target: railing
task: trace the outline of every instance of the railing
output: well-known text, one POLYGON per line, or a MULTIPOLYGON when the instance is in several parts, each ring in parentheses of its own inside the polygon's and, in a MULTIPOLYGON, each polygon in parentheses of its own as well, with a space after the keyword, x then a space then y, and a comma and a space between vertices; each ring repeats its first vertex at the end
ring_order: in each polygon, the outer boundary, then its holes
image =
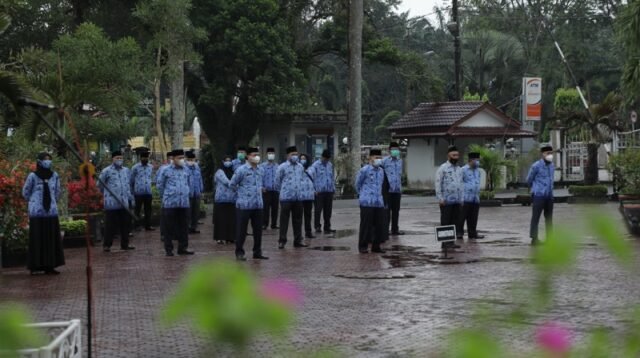
POLYGON ((52 322, 31 324, 27 326, 33 328, 45 331, 52 340, 48 345, 42 347, 25 349, 19 351, 19 356, 23 358, 55 358, 59 357, 72 358, 78 358, 82 357, 82 346, 81 323, 79 319, 74 319, 70 321, 60 322, 52 322))
POLYGON ((618 150, 622 150, 632 148, 640 148, 640 129, 635 130, 627 132, 621 132, 617 134, 617 140, 616 142, 618 150))

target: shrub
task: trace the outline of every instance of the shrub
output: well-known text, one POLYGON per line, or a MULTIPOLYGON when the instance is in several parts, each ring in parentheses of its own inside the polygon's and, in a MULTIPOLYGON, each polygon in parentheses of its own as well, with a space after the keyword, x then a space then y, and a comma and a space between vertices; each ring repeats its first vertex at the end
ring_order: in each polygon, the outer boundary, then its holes
POLYGON ((629 149, 625 151, 611 156, 609 163, 609 170, 613 173, 614 179, 614 185, 622 194, 636 195, 640 194, 640 150, 636 149, 629 149))
POLYGON ((495 197, 495 192, 491 191, 481 191, 480 194, 480 200, 493 200, 495 197))
POLYGON ((60 230, 65 232, 65 236, 79 236, 84 234, 86 230, 87 224, 86 220, 66 220, 60 222, 60 230))
POLYGON ((22 196, 22 188, 26 179, 30 172, 34 170, 35 163, 28 161, 11 162, 6 160, 0 159, 0 238, 7 249, 11 251, 19 251, 26 250, 28 242, 28 232, 29 220, 28 216, 27 203, 22 196))
POLYGON ((77 213, 94 212, 102 210, 103 206, 103 194, 99 191, 93 178, 89 178, 89 183, 88 188, 85 188, 85 182, 82 180, 70 182, 67 185, 69 197, 69 209, 73 212, 77 213))
POLYGON ((606 197, 608 193, 607 187, 603 185, 595 185, 591 186, 569 186, 569 193, 575 196, 580 197, 593 197, 597 198, 606 197))

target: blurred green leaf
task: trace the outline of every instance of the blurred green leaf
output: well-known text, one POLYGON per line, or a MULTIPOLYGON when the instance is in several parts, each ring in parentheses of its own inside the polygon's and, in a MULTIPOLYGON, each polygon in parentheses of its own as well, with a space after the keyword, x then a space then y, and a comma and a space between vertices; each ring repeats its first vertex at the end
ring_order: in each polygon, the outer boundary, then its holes
POLYGON ((624 357, 636 357, 640 356, 640 307, 636 307, 630 315, 631 321, 626 328, 626 332, 624 338, 624 357))
POLYGON ((630 264, 633 257, 633 250, 631 246, 624 238, 617 225, 612 218, 594 213, 588 216, 588 224, 590 228, 594 233, 596 237, 618 261, 624 264, 630 264))
POLYGON ((545 244, 536 248, 533 257, 539 271, 546 274, 556 273, 569 267, 574 264, 577 254, 577 236, 575 232, 562 228, 554 228, 550 235, 544 243, 545 244))
POLYGON ((498 358, 507 356, 504 350, 496 338, 483 331, 472 329, 464 329, 460 330, 454 331, 450 337, 450 342, 448 346, 448 350, 445 354, 446 357, 453 358, 498 358))
POLYGON ((25 324, 30 323, 31 321, 25 309, 19 306, 12 305, 0 306, 0 357, 18 357, 17 350, 27 348, 34 348, 42 346, 45 341, 44 337, 36 329, 25 327, 25 324))
POLYGON ((581 357, 590 358, 606 358, 615 356, 612 351, 611 341, 611 337, 609 332, 603 328, 598 328, 589 334, 586 341, 586 345, 583 349, 578 351, 577 356, 581 357))

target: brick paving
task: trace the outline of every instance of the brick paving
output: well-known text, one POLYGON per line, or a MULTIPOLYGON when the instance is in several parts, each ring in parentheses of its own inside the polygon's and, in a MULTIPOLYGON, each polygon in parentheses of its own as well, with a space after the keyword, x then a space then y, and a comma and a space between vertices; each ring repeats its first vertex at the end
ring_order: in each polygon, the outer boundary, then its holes
MULTIPOLYGON (((436 356, 442 340, 450 329, 467 324, 478 302, 484 302, 498 307, 509 306, 512 299, 505 289, 515 283, 528 284, 533 269, 527 258, 530 252, 527 236, 531 208, 516 206, 481 209, 479 228, 487 237, 475 244, 466 244, 455 260, 463 264, 442 265, 437 262, 438 248, 433 232, 440 216, 434 198, 408 197, 404 198, 400 226, 407 234, 388 243, 393 250, 382 256, 357 254, 357 226, 359 214, 355 201, 336 201, 334 212, 334 227, 340 231, 335 239, 320 237, 310 241, 310 249, 277 250, 277 232, 268 229, 264 239, 265 254, 272 259, 262 262, 250 260, 246 263, 260 278, 285 278, 297 281, 305 294, 305 302, 298 314, 297 325, 283 341, 262 338, 251 344, 251 356, 273 356, 280 351, 303 353, 318 347, 335 347, 346 356, 379 357, 414 356, 436 356), (321 247, 337 248, 342 250, 326 251, 313 249, 321 247)), ((165 257, 158 233, 137 233, 132 242, 138 248, 131 252, 114 251, 106 254, 96 249, 94 253, 95 313, 98 357, 171 357, 230 356, 225 346, 208 348, 203 339, 192 333, 186 324, 171 328, 159 327, 158 312, 186 269, 198 261, 233 257, 233 247, 216 245, 212 239, 212 228, 209 216, 201 227, 202 234, 190 236, 190 248, 197 252, 193 257, 165 257)), ((561 278, 550 317, 566 323, 576 331, 579 339, 591 326, 602 325, 615 329, 623 323, 623 308, 640 296, 640 278, 624 272, 609 259, 604 249, 589 240, 580 254, 578 266, 571 277, 561 278)), ((59 276, 29 276, 25 270, 4 269, 0 278, 0 299, 20 302, 29 306, 37 322, 85 318, 84 249, 66 249, 67 264, 59 276)), ((559 203, 556 207, 556 223, 577 227, 586 208, 559 203)), ((519 330, 505 330, 503 336, 512 346, 530 346, 530 327, 519 330)), ((614 203, 595 207, 601 212, 610 214, 623 225, 614 203)))

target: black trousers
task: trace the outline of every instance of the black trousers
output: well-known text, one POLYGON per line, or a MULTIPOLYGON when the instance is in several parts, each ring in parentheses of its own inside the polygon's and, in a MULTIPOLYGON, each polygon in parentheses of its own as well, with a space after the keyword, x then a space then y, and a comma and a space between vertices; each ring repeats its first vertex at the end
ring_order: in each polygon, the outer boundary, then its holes
POLYGON ((190 222, 189 229, 194 230, 196 230, 198 226, 198 222, 200 217, 200 197, 190 197, 190 205, 189 218, 190 222))
POLYGON ((371 243, 372 249, 379 249, 382 242, 386 241, 386 235, 388 232, 388 224, 386 218, 385 207, 360 207, 359 247, 360 251, 368 250, 368 244, 371 243))
POLYGON ((469 238, 478 238, 477 225, 479 213, 480 203, 469 203, 465 202, 462 207, 462 211, 460 223, 457 229, 457 233, 458 237, 463 236, 464 232, 464 227, 465 221, 467 226, 467 233, 469 238))
POLYGON ((315 206, 315 210, 314 225, 317 230, 321 229, 320 217, 323 216, 324 226, 324 232, 327 232, 331 230, 331 221, 332 211, 333 197, 334 193, 325 192, 316 194, 315 206))
POLYGON ((116 234, 120 234, 120 244, 121 248, 127 248, 129 245, 129 236, 131 219, 126 209, 119 209, 115 210, 105 210, 105 235, 103 243, 103 247, 110 248, 113 243, 113 238, 116 234))
MULTIPOLYGON (((140 218, 140 213, 142 208, 144 207, 144 217, 143 222, 145 228, 151 228, 152 204, 152 195, 139 195, 135 197, 135 213, 136 217, 140 218)), ((139 220, 136 224, 136 226, 140 226, 141 222, 139 220)))
POLYGON ((263 225, 265 228, 269 226, 269 219, 271 213, 271 228, 276 228, 278 220, 279 200, 279 192, 275 191, 267 191, 263 193, 263 201, 264 205, 263 214, 263 225))
POLYGON ((188 245, 189 214, 190 208, 163 208, 162 219, 164 226, 164 246, 166 252, 172 252, 174 248, 173 244, 173 240, 178 241, 178 250, 179 252, 187 249, 188 245))
POLYGON ((312 233, 312 213, 313 209, 314 201, 303 201, 304 223, 305 234, 307 235, 311 235, 312 233))
POLYGON ((401 193, 388 193, 388 217, 390 218, 391 228, 391 232, 394 234, 399 232, 399 215, 401 199, 401 193))
POLYGON ((297 201, 293 202, 280 202, 281 208, 280 220, 279 243, 287 243, 287 236, 289 219, 291 216, 293 235, 294 233, 294 244, 301 244, 303 240, 302 230, 303 212, 303 205, 301 201, 297 201))
POLYGON ((255 256, 262 254, 261 244, 262 238, 262 221, 263 209, 258 209, 248 210, 236 209, 236 248, 235 252, 236 256, 245 255, 244 246, 246 238, 247 228, 249 220, 251 220, 254 241, 253 254, 255 256))
MULTIPOLYGON (((441 218, 440 217, 441 226, 456 225, 456 235, 458 238, 463 236, 463 232, 459 231, 460 226, 461 214, 461 204, 449 204, 440 206, 441 218)), ((453 241, 448 243, 443 243, 442 246, 452 246, 454 245, 453 241)))
POLYGON ((554 200, 552 197, 548 198, 540 197, 532 197, 532 215, 530 227, 530 238, 538 240, 538 227, 540 219, 542 213, 544 213, 545 221, 545 229, 547 237, 548 237, 551 231, 553 223, 553 219, 552 218, 553 214, 554 200))

